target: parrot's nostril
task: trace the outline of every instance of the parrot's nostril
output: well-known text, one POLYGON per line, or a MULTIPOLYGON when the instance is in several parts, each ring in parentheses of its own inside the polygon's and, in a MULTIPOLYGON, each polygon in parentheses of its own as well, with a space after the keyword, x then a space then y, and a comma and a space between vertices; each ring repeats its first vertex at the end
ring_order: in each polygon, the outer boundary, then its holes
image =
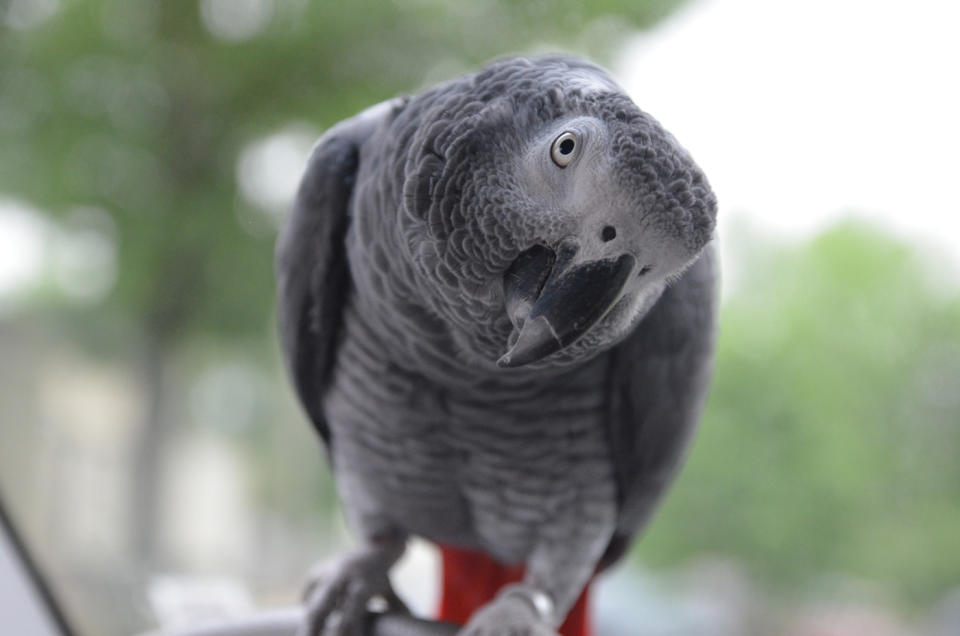
POLYGON ((602 228, 601 234, 601 238, 603 242, 608 242, 616 238, 617 234, 616 229, 612 226, 608 225, 602 228))

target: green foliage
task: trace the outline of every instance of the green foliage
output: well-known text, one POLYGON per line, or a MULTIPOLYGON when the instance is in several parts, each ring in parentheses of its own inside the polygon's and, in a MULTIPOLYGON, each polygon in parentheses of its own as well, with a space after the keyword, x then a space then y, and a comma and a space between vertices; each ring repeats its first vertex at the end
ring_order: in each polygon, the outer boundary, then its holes
POLYGON ((956 581, 960 566, 956 529, 960 527, 960 342, 960 299, 947 300, 930 283, 918 255, 902 244, 854 224, 838 226, 809 244, 793 249, 773 248, 754 254, 746 264, 748 273, 723 307, 716 376, 705 421, 685 470, 639 550, 644 560, 665 564, 701 551, 736 555, 773 581, 799 583, 821 572, 844 572, 894 582, 908 599, 929 600, 956 581))
POLYGON ((606 0, 600 3, 487 1, 480 3, 445 3, 428 0, 329 2, 267 1, 265 27, 247 39, 218 39, 204 26, 204 11, 213 12, 217 3, 171 2, 156 0, 72 0, 44 24, 25 32, 4 32, 0 42, 0 192, 15 195, 60 216, 76 205, 96 205, 113 217, 120 276, 107 303, 73 317, 72 326, 98 329, 106 309, 127 316, 160 341, 176 342, 196 332, 229 338, 261 331, 272 308, 272 233, 240 220, 251 213, 237 191, 235 173, 238 154, 246 144, 294 120, 325 127, 377 101, 473 67, 491 57, 544 46, 604 55, 630 27, 645 26, 673 9, 680 0, 606 0))

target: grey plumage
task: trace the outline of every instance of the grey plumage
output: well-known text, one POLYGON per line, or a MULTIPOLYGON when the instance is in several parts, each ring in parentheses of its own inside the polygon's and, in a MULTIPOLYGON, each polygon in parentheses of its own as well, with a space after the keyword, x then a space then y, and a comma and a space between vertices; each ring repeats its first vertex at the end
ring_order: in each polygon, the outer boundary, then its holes
POLYGON ((416 534, 435 541, 484 550, 503 562, 526 562, 529 582, 551 595, 561 618, 597 564, 615 561, 641 528, 677 469, 703 403, 711 368, 715 305, 715 260, 709 247, 715 220, 715 200, 704 176, 684 150, 598 67, 572 58, 508 59, 415 96, 384 103, 327 131, 314 150, 292 214, 279 240, 277 262, 281 337, 299 397, 328 447, 341 498, 352 527, 365 539, 416 534), (618 283, 586 325, 574 322, 569 336, 554 332, 558 319, 540 311, 540 298, 557 289, 560 316, 575 274, 585 276, 580 296, 616 273, 618 283), (551 163, 551 142, 568 129, 579 143, 570 166, 551 163), (528 294, 514 294, 503 276, 533 271, 528 294), (518 269, 524 254, 543 263, 518 269))

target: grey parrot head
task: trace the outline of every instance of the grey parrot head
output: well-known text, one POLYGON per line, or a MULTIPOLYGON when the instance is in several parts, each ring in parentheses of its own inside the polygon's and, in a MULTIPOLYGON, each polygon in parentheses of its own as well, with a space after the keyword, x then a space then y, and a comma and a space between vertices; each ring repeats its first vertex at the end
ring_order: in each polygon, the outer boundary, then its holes
POLYGON ((405 247, 427 297, 430 310, 445 322, 463 357, 501 367, 561 365, 588 358, 624 339, 675 278, 698 257, 713 235, 717 202, 703 173, 671 135, 632 102, 602 68, 564 56, 535 59, 511 59, 492 64, 475 75, 443 85, 414 99, 401 117, 411 117, 412 131, 396 143, 403 185, 401 213, 405 247))

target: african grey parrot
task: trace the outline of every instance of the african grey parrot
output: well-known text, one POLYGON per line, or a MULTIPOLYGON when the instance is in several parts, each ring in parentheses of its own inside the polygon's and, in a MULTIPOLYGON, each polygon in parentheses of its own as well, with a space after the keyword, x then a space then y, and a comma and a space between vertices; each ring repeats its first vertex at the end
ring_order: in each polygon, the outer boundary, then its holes
MULTIPOLYGON (((632 102, 603 69, 575 58, 506 59, 412 97, 381 103, 328 130, 314 148, 291 215, 278 241, 279 324, 284 352, 300 399, 327 447, 343 509, 364 547, 338 561, 315 585, 308 602, 309 632, 358 634, 368 602, 373 596, 400 605, 386 577, 412 534, 441 545, 444 564, 443 617, 467 623, 460 635, 555 634, 596 572, 620 558, 643 526, 677 470, 704 402, 712 367, 716 295, 716 263, 711 246, 717 203, 704 175, 674 138, 632 102)), ((563 627, 566 634, 585 634, 583 607, 563 627)))

